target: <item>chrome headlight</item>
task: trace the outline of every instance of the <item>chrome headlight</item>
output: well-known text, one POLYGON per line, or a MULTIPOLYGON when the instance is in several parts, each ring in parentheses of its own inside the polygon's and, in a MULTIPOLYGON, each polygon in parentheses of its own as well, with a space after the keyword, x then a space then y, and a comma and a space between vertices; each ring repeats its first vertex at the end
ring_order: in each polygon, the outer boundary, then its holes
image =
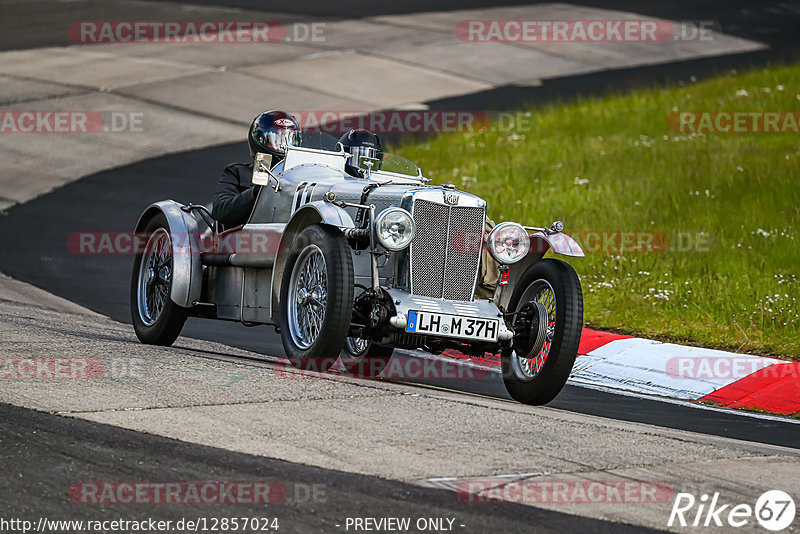
POLYGON ((384 210, 376 217, 375 230, 378 242, 389 251, 399 251, 409 246, 415 234, 415 223, 410 213, 402 208, 389 208, 384 210))
POLYGON ((492 229, 487 239, 487 245, 490 253, 498 263, 505 265, 516 263, 526 256, 530 249, 530 239, 528 233, 521 225, 511 222, 503 222, 492 229))

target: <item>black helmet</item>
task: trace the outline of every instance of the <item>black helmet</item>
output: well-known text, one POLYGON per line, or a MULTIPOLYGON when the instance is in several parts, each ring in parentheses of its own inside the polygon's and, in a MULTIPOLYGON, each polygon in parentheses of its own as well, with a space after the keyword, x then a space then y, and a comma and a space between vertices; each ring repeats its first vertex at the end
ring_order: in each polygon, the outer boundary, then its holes
POLYGON ((251 156, 255 157, 256 153, 267 153, 278 159, 284 158, 289 141, 289 137, 300 131, 299 123, 293 116, 283 111, 273 110, 261 113, 254 119, 249 131, 248 140, 251 156))
POLYGON ((376 134, 365 129, 353 129, 341 136, 339 140, 345 151, 351 154, 346 164, 351 167, 358 168, 362 157, 376 159, 380 162, 383 157, 383 148, 380 139, 376 134))

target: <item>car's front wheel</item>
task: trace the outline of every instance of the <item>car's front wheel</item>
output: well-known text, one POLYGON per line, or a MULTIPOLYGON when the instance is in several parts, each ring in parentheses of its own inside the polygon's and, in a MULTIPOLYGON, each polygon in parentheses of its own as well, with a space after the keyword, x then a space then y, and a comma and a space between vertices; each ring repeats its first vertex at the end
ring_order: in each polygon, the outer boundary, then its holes
POLYGON ((534 264, 525 271, 516 285, 507 309, 515 313, 512 324, 515 331, 513 346, 501 354, 503 378, 508 393, 516 400, 525 404, 542 405, 554 399, 563 388, 572 370, 577 353, 582 330, 583 312, 582 292, 578 276, 569 264, 555 259, 545 259, 534 264))
POLYGON ((150 220, 143 232, 148 237, 144 250, 135 256, 130 289, 130 305, 132 321, 136 335, 142 343, 169 346, 178 338, 188 315, 188 310, 179 306, 172 301, 170 296, 173 280, 173 257, 171 237, 167 220, 161 213, 150 220))
POLYGON ((288 359, 296 368, 325 372, 336 362, 344 345, 351 322, 354 289, 352 260, 350 247, 340 231, 320 225, 311 225, 296 236, 286 262, 286 269, 281 282, 280 303, 280 325, 282 342, 288 359))

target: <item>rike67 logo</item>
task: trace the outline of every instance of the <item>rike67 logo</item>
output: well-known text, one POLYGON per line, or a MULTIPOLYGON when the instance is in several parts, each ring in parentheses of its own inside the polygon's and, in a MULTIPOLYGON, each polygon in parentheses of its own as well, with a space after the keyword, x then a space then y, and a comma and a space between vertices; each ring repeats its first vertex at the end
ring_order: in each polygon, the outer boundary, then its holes
POLYGON ((677 493, 668 522, 668 527, 731 527, 738 528, 751 525, 753 520, 769 531, 780 531, 785 529, 793 523, 796 513, 796 507, 792 497, 782 490, 771 490, 762 494, 756 501, 754 506, 745 503, 737 504, 725 503, 720 500, 720 495, 717 491, 712 497, 705 493, 698 499, 691 493, 677 493))

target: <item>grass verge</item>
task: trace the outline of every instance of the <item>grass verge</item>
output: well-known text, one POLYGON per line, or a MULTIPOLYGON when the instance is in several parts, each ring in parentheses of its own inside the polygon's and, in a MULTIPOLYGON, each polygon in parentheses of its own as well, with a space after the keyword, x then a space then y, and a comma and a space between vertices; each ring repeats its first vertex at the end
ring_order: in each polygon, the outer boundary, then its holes
POLYGON ((527 109, 481 132, 449 134, 402 147, 397 151, 417 162, 435 183, 452 183, 489 201, 489 216, 497 222, 508 220, 540 225, 563 219, 567 232, 577 236, 588 251, 586 259, 569 259, 581 276, 585 299, 585 318, 588 325, 649 337, 800 359, 800 313, 798 284, 800 205, 800 133, 677 134, 668 127, 668 115, 681 111, 800 111, 800 65, 790 65, 744 73, 730 73, 707 81, 527 109), (652 252, 640 252, 649 241, 652 252))

